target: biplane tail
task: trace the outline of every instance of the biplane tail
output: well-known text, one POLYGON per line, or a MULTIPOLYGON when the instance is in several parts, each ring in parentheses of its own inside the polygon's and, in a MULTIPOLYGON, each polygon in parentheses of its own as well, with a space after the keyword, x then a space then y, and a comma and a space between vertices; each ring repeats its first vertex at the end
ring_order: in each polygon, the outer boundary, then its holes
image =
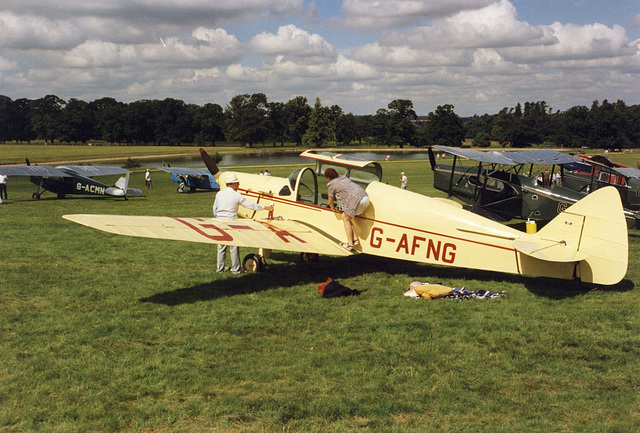
POLYGON ((576 262, 574 277, 584 282, 610 285, 619 283, 626 273, 628 265, 628 237, 627 226, 619 193, 614 187, 606 187, 597 190, 565 210, 534 235, 524 235, 514 241, 514 246, 520 253, 533 258, 543 266, 545 262, 552 267, 550 262, 561 263, 576 262))

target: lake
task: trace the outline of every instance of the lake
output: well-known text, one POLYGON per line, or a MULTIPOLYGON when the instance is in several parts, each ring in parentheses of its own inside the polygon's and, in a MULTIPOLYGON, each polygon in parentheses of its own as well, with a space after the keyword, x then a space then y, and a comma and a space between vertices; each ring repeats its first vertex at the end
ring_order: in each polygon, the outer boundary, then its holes
MULTIPOLYGON (((268 152, 260 151, 248 151, 241 153, 223 154, 219 166, 255 165, 277 164, 290 163, 303 163, 304 159, 300 158, 299 155, 304 149, 298 151, 272 151, 268 152)), ((381 151, 354 151, 344 152, 343 155, 355 156, 365 160, 372 160, 376 161, 385 160, 388 154, 391 160, 406 159, 428 159, 428 153, 425 151, 379 150, 381 151)), ((173 167, 203 167, 204 165, 199 155, 184 156, 165 158, 145 158, 144 160, 134 159, 141 164, 141 168, 154 168, 162 165, 163 161, 173 167)))

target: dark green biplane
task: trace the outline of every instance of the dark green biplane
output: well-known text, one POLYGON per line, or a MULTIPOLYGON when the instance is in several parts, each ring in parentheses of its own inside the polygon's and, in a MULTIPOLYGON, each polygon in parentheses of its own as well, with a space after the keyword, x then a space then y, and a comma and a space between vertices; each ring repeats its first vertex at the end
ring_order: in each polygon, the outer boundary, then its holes
MULTIPOLYGON (((549 221, 592 191, 594 187, 586 187, 589 183, 589 176, 583 176, 578 180, 574 174, 574 168, 584 162, 575 156, 548 149, 524 151, 482 151, 444 146, 432 146, 429 150, 431 167, 434 172, 434 188, 447 193, 449 198, 455 197, 464 202, 469 210, 498 221, 508 221, 515 218, 549 221)), ((630 226, 635 226, 638 220, 638 213, 625 208, 625 212, 630 226)))

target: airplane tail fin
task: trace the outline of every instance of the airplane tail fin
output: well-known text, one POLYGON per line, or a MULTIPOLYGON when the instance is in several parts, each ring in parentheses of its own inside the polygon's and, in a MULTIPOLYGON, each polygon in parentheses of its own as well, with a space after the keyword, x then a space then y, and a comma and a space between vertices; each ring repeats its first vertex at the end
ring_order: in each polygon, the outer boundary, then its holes
POLYGON ((124 176, 120 177, 116 183, 115 184, 116 187, 121 189, 126 192, 128 187, 129 177, 130 173, 128 173, 124 176))
POLYGON ((628 265, 628 235, 626 222, 619 193, 614 187, 606 187, 597 190, 568 208, 545 226, 535 235, 525 235, 515 240, 514 245, 517 250, 527 256, 547 262, 565 263, 576 262, 575 276, 584 282, 611 285, 620 282, 626 273, 628 265))

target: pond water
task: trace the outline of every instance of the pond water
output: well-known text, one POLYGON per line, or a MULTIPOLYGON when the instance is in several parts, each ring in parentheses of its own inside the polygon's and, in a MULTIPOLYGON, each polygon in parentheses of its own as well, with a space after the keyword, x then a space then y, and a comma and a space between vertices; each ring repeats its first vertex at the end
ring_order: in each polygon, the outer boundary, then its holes
MULTIPOLYGON (((302 150, 293 152, 279 152, 277 151, 265 152, 258 151, 241 153, 227 154, 222 155, 222 160, 218 163, 222 167, 226 166, 247 165, 278 164, 289 163, 303 163, 304 159, 299 157, 302 150)), ((428 159, 428 153, 425 151, 404 151, 383 150, 379 151, 357 151, 345 152, 342 154, 358 157, 365 160, 371 160, 376 161, 385 160, 388 154, 390 160, 407 159, 428 159)), ((187 156, 161 158, 147 158, 143 160, 139 160, 133 159, 140 163, 142 168, 154 168, 160 166, 163 162, 174 167, 203 167, 204 165, 199 155, 187 156)))

